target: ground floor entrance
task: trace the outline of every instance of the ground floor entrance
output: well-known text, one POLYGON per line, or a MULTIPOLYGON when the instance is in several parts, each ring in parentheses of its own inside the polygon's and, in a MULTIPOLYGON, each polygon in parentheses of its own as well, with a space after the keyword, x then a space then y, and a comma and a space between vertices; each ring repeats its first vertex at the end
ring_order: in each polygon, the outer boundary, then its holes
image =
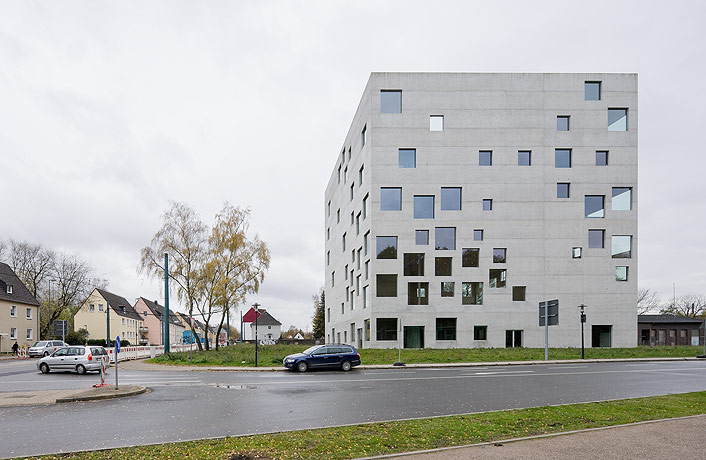
POLYGON ((607 348, 611 347, 611 343, 612 325, 592 325, 592 347, 600 347, 607 348))

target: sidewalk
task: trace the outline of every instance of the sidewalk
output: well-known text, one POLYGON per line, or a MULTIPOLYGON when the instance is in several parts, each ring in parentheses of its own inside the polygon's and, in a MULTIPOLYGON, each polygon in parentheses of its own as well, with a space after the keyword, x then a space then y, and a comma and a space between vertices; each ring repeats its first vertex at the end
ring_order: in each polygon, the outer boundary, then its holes
POLYGON ((64 390, 44 390, 13 392, 0 392, 0 407, 8 407, 30 405, 43 405, 68 402, 100 400, 132 396, 146 392, 148 389, 142 386, 128 385, 120 385, 117 391, 114 386, 110 385, 99 388, 64 390))
POLYGON ((441 449, 416 453, 396 454, 374 457, 358 460, 387 459, 420 460, 446 460, 501 459, 534 460, 559 459, 594 458, 632 459, 701 458, 706 450, 706 415, 648 422, 549 435, 468 446, 441 449))

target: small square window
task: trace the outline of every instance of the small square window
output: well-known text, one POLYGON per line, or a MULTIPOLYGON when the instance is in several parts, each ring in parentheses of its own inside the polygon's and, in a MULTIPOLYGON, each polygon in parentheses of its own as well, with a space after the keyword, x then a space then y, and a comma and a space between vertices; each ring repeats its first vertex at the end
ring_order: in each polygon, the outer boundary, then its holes
POLYGON ((435 232, 435 249, 440 250, 455 250, 456 248, 455 242, 456 238, 456 227, 436 227, 435 232))
POLYGON ((441 297, 454 297, 455 286, 455 282, 450 282, 446 281, 448 282, 441 282, 441 297))
POLYGON ((505 248, 494 248, 493 251, 493 263, 506 263, 506 259, 507 249, 505 248))
POLYGON ((441 210, 461 210, 461 187, 441 187, 441 210))
POLYGON ((596 160, 595 162, 596 166, 607 166, 608 164, 608 151, 597 151, 595 152, 596 156, 596 160))
POLYGON ((400 188, 381 187, 381 196, 380 201, 381 211, 398 211, 402 209, 401 200, 402 189, 400 188))
POLYGON ((416 168, 416 149, 410 149, 406 148, 404 149, 398 149, 398 162, 399 168, 416 168))
POLYGON ((435 257, 435 276, 452 276, 452 257, 435 257))
POLYGON ((530 166, 531 164, 531 151, 518 151, 518 165, 521 166, 530 166))
POLYGON ((484 233, 482 229, 475 229, 473 232, 473 237, 474 241, 482 241, 483 239, 483 233, 484 233))
POLYGON ((512 296, 512 300, 515 301, 525 301, 526 299, 526 286, 513 286, 512 296))
POLYGON ((604 248, 604 236, 605 230, 601 229, 588 229, 588 248, 604 248))
POLYGON ((436 340, 456 340, 456 318, 436 318, 436 340))
POLYGON ((428 290, 428 282, 408 282, 408 305, 429 305, 428 290))
POLYGON ((489 269, 489 288, 501 288, 506 286, 506 275, 507 269, 489 269))
POLYGON ((462 253, 462 267, 479 267, 479 256, 480 248, 463 248, 462 253))
POLYGON ((631 210, 632 196, 632 188, 628 187, 612 187, 612 202, 611 207, 613 211, 627 211, 631 210))
POLYGON ((434 196, 426 196, 414 195, 414 219, 434 219, 434 196))
POLYGON ((462 305, 483 305, 483 282, 462 282, 462 305))
POLYGON ((376 297, 397 297, 397 274, 376 274, 376 297))
POLYGON ((615 269, 615 280, 618 281, 627 281, 628 279, 628 267, 626 266, 616 266, 615 269))
POLYGON ((376 236, 376 259, 397 259, 397 236, 376 236))
POLYGON ((612 258, 631 258, 631 249, 632 235, 613 235, 611 240, 612 246, 612 258))
POLYGON ((404 253, 404 276, 424 276, 424 265, 425 253, 404 253))
POLYGON ((415 230, 415 244, 418 245, 428 245, 429 243, 429 231, 427 230, 415 230))
POLYGON ((585 81, 585 100, 601 100, 601 82, 585 81))
POLYGON ((557 116, 557 131, 569 131, 569 123, 570 117, 568 116, 557 116))
POLYGON ((429 118, 430 124, 430 131, 443 131, 444 129, 444 116, 442 115, 430 115, 430 120, 429 118))
POLYGON ((492 151, 479 151, 479 165, 482 166, 491 166, 492 164, 492 151))
POLYGON ((608 108, 608 131, 627 131, 628 127, 628 109, 624 108, 608 108))
POLYGON ((571 168, 571 149, 555 149, 555 168, 571 168))
POLYGON ((585 218, 604 218, 605 216, 604 195, 585 195, 585 218))
POLYGON ((486 211, 492 210, 492 199, 483 199, 482 202, 482 208, 485 212, 486 211))
POLYGON ((474 340, 484 341, 487 340, 487 327, 488 326, 485 325, 481 326, 474 326, 474 340))
POLYGON ((568 183, 557 183, 557 198, 569 198, 570 196, 570 184, 568 183))
POLYGON ((580 259, 582 256, 582 247, 573 247, 572 250, 572 258, 575 259, 580 259))
POLYGON ((381 113, 402 113, 402 90, 380 90, 381 102, 381 113))

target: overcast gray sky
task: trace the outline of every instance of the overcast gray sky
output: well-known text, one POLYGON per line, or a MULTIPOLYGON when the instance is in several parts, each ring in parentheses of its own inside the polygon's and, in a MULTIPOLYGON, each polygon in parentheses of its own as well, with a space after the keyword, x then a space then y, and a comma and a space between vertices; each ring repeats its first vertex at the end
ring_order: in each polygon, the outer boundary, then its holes
POLYGON ((271 246, 272 264, 259 294, 247 302, 259 302, 284 324, 311 328, 312 296, 324 282, 324 189, 371 71, 553 72, 637 72, 639 76, 639 285, 671 298, 673 282, 679 295, 690 292, 706 293, 706 232, 704 122, 706 115, 706 2, 588 1, 256 1, 0 1, 0 238, 32 242, 83 255, 109 283, 109 290, 132 300, 139 296, 162 300, 161 284, 137 275, 139 253, 160 226, 160 216, 172 199, 190 204, 208 224, 225 201, 252 209, 251 229, 271 246))

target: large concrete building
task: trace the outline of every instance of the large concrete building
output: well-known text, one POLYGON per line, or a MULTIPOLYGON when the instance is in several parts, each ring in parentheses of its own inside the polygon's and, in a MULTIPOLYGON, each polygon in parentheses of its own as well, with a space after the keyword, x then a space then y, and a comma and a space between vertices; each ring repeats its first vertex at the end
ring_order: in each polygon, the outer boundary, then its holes
POLYGON ((538 323, 538 303, 553 299, 559 300, 559 324, 550 327, 549 344, 554 347, 581 346, 580 304, 586 305, 586 342, 588 346, 636 346, 637 224, 637 75, 629 74, 372 73, 366 87, 325 191, 326 341, 350 343, 365 348, 422 347, 426 348, 544 346, 544 330, 538 323))

